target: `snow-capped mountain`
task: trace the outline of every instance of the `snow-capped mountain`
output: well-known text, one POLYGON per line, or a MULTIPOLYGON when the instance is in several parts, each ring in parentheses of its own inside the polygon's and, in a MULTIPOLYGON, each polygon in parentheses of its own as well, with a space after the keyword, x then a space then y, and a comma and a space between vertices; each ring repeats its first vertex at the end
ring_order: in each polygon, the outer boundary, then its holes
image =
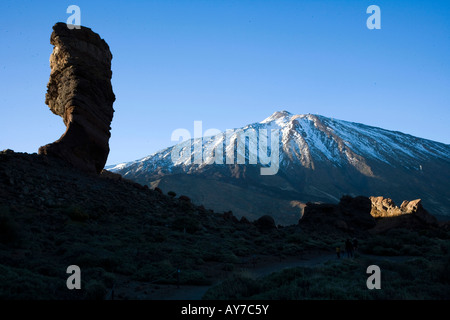
POLYGON ((406 199, 421 198, 429 211, 438 215, 450 215, 450 145, 445 144, 371 126, 309 114, 294 115, 286 111, 276 112, 264 120, 244 127, 202 138, 190 139, 139 160, 106 168, 136 181, 187 195, 195 201, 218 210, 232 209, 237 216, 244 215, 251 218, 270 213, 282 223, 290 223, 299 218, 304 203, 308 201, 337 201, 343 194, 360 195, 382 195, 401 201, 406 199))

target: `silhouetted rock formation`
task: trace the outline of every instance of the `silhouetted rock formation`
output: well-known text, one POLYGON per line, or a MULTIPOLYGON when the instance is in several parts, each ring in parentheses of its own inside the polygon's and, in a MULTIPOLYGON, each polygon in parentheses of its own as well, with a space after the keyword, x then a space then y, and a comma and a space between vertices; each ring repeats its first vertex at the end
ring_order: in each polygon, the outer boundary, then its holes
POLYGON ((406 214, 412 214, 416 216, 425 223, 433 225, 437 225, 437 219, 426 210, 423 208, 421 199, 415 199, 417 200, 410 201, 404 200, 400 207, 400 209, 406 214))
POLYGON ((79 29, 68 29, 65 23, 57 23, 53 28, 50 42, 54 47, 50 60, 51 73, 45 102, 53 113, 62 117, 67 128, 65 132, 57 141, 39 148, 39 154, 55 156, 63 159, 72 165, 85 171, 100 173, 104 167, 109 153, 110 125, 114 114, 113 105, 115 98, 112 88, 111 81, 112 74, 111 67, 112 55, 106 42, 89 28, 83 27, 79 29))
POLYGON ((375 225, 375 221, 370 214, 371 208, 371 202, 369 198, 363 196, 359 196, 354 198, 349 196, 343 196, 340 200, 339 206, 340 210, 344 216, 344 220, 350 220, 349 224, 351 228, 352 226, 357 227, 365 230, 371 228, 375 225))
POLYGON ((243 215, 239 221, 242 225, 243 224, 249 225, 252 223, 244 216, 243 215))
POLYGON ((222 215, 225 220, 232 221, 236 223, 238 222, 238 219, 233 215, 232 211, 226 211, 228 212, 224 212, 223 215, 222 215))
POLYGON ((304 213, 299 222, 299 226, 306 228, 324 232, 361 232, 373 228, 376 224, 375 220, 371 215, 371 203, 369 198, 361 196, 357 197, 343 196, 341 199, 339 204, 315 203, 308 203, 304 209, 304 213))
POLYGON ((276 229, 276 225, 274 220, 273 217, 272 217, 268 215, 264 215, 258 219, 254 222, 254 225, 263 231, 267 231, 271 230, 276 229))

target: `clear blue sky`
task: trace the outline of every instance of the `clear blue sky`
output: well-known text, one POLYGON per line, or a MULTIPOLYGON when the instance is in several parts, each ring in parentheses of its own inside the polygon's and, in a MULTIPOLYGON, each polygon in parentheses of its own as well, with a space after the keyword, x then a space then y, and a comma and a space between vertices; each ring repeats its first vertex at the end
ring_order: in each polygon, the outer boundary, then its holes
POLYGON ((67 7, 73 3, 81 8, 81 24, 91 28, 107 41, 112 51, 113 87, 116 98, 108 165, 138 159, 173 144, 170 140, 172 131, 178 128, 193 130, 193 120, 202 120, 204 128, 231 129, 264 119, 277 110, 287 110, 293 113, 313 113, 390 129, 449 144, 450 140, 450 1, 382 1, 378 0, 286 1, 281 0, 265 1, 186 0, 182 1, 19 1, 1 0, 0 8, 0 149, 9 148, 19 152, 37 152, 39 146, 55 141, 66 129, 61 118, 52 114, 44 102, 50 72, 49 59, 52 49, 49 40, 54 23, 68 21, 67 7), (381 8, 381 30, 368 30, 366 8, 373 3, 381 8))

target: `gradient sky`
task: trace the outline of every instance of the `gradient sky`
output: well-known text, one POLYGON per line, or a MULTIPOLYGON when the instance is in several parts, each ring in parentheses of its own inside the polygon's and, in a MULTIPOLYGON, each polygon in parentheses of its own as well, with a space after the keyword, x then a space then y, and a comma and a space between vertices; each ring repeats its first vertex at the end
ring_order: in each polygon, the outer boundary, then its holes
POLYGON ((58 139, 65 129, 62 119, 50 112, 44 101, 50 72, 49 57, 53 48, 49 41, 53 25, 58 21, 67 22, 66 8, 73 3, 81 8, 81 24, 91 28, 107 41, 112 52, 113 88, 116 98, 108 164, 136 160, 175 143, 170 140, 173 130, 184 127, 193 133, 193 121, 203 120, 203 128, 232 129, 263 120, 277 110, 286 110, 296 114, 311 113, 390 129, 449 144, 450 136, 450 1, 382 1, 378 0, 286 1, 281 0, 265 1, 186 0, 182 1, 19 1, 1 0, 0 8, 0 150, 9 148, 19 152, 37 152, 39 147, 58 139), (368 30, 366 8, 373 3, 381 8, 381 30, 368 30))

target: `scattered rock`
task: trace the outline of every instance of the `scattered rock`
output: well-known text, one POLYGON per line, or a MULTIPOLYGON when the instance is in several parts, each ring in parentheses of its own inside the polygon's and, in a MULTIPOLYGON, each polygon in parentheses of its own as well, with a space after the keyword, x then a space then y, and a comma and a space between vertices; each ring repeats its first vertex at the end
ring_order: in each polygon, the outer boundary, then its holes
POLYGON ((179 200, 184 201, 190 203, 191 201, 192 200, 188 197, 184 195, 181 195, 179 198, 179 200))
POLYGON ((123 179, 121 175, 119 174, 117 174, 107 170, 103 170, 102 169, 101 174, 102 177, 114 180, 121 180, 123 179))
POLYGON ((176 194, 175 192, 171 191, 170 191, 167 193, 170 197, 175 198, 176 194))

